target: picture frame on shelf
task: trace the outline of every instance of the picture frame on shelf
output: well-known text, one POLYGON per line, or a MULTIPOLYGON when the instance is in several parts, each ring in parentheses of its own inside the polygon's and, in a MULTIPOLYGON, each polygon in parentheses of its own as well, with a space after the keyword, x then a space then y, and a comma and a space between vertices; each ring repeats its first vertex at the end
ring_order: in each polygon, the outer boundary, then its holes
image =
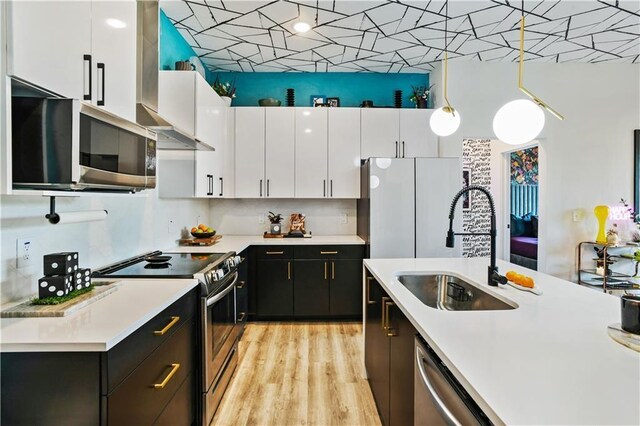
POLYGON ((326 99, 326 103, 327 103, 329 107, 340 107, 340 98, 338 97, 330 97, 326 99))
POLYGON ((324 106, 325 103, 326 105, 326 99, 327 101, 326 95, 312 95, 310 96, 311 106, 315 107, 318 106, 324 106))

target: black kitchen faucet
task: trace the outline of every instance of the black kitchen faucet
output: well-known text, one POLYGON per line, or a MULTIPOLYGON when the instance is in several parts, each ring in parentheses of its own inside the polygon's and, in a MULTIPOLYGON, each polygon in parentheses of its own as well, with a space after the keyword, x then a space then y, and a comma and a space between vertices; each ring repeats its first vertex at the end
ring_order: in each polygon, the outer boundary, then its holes
POLYGON ((488 285, 492 286, 496 286, 507 283, 507 279, 498 273, 498 269, 496 265, 496 238, 497 234, 496 223, 495 206, 493 198, 490 192, 484 187, 476 185, 471 185, 460 190, 455 196, 451 204, 449 216, 449 228, 446 239, 446 247, 453 248, 455 235, 469 236, 478 235, 490 236, 490 246, 491 250, 490 259, 490 265, 488 269, 488 285), (471 191, 479 191, 485 195, 489 201, 491 214, 490 224, 490 228, 489 232, 464 233, 454 233, 453 228, 453 223, 456 204, 462 196, 471 191))

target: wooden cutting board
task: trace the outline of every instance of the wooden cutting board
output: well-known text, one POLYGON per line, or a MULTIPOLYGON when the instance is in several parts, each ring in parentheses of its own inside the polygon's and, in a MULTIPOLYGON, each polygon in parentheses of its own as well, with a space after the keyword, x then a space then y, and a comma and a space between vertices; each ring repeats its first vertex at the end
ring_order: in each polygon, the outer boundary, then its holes
POLYGON ((284 236, 284 234, 273 234, 265 232, 263 235, 264 238, 283 238, 284 236))
POLYGON ((213 245, 222 238, 222 235, 215 235, 209 238, 189 238, 180 240, 180 245, 185 246, 209 246, 213 245))
POLYGON ((6 310, 0 311, 0 317, 5 318, 19 318, 42 317, 63 317, 71 314, 79 310, 117 290, 118 284, 96 285, 93 290, 66 302, 55 305, 32 305, 29 300, 6 310))

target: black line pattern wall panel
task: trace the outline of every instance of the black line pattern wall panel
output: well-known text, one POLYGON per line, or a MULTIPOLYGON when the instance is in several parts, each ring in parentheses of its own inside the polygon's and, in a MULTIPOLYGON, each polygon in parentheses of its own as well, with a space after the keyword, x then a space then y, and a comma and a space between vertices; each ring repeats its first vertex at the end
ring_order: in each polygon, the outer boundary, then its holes
MULTIPOLYGON (((441 0, 213 0, 162 0, 160 6, 210 70, 240 71, 377 72, 381 73, 424 72, 433 69, 434 62, 441 61, 445 44, 445 3, 441 0), (303 35, 293 32, 293 24, 300 20, 309 23, 313 28, 303 35)), ((611 62, 640 63, 640 0, 528 0, 523 4, 526 21, 526 60, 545 62, 611 62)), ((516 61, 519 54, 519 24, 522 2, 517 0, 450 0, 448 18, 450 58, 487 61, 516 61)))
MULTIPOLYGON (((463 139, 463 145, 462 164, 463 172, 469 171, 469 185, 479 185, 490 189, 491 181, 491 141, 487 139, 463 139)), ((462 228, 463 232, 487 232, 490 227, 490 207, 486 197, 477 191, 469 193, 468 208, 465 209, 463 205, 462 228)), ((490 239, 486 236, 464 236, 462 240, 462 257, 473 257, 490 256, 490 239)))

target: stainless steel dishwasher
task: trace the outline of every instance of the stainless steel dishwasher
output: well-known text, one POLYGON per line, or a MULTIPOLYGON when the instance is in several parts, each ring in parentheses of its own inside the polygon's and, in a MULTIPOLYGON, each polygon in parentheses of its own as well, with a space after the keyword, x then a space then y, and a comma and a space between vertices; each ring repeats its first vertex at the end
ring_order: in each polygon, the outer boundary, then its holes
POLYGON ((492 425, 490 421, 478 406, 457 381, 435 353, 419 336, 415 338, 414 394, 414 426, 429 426, 452 425, 460 426, 475 425, 492 425))

